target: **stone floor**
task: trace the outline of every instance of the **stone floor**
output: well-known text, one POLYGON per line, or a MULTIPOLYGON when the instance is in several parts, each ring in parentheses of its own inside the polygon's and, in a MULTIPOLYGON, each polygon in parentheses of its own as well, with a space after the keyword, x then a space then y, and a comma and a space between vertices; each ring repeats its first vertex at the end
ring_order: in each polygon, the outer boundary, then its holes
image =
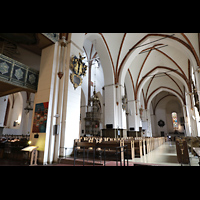
MULTIPOLYGON (((178 166, 182 165, 177 161, 176 147, 175 142, 169 141, 167 142, 166 142, 157 148, 145 155, 140 158, 135 158, 129 161, 130 162, 132 162, 136 164, 147 164, 167 166, 178 166)), ((198 164, 199 160, 197 156, 193 156, 190 152, 189 154, 191 166, 199 166, 198 164)), ((186 164, 182 166, 188 166, 186 164)))

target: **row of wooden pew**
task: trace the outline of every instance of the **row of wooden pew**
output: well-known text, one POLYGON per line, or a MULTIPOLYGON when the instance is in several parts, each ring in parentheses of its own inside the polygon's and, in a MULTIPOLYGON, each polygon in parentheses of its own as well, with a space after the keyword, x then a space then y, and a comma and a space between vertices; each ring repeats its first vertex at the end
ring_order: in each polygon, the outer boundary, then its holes
POLYGON ((124 145, 128 145, 128 150, 129 154, 131 151, 131 155, 128 154, 131 159, 135 158, 136 157, 141 157, 146 154, 147 154, 161 145, 165 142, 165 138, 164 137, 160 137, 154 138, 153 137, 149 138, 139 137, 134 137, 136 138, 132 138, 124 139, 124 145))
POLYGON ((190 152, 194 155, 196 155, 196 154, 193 149, 193 147, 200 147, 200 137, 196 136, 198 137, 185 136, 187 137, 182 137, 182 139, 184 139, 187 143, 188 148, 190 152))
MULTIPOLYGON (((74 142, 74 146, 79 149, 80 152, 83 148, 87 150, 87 154, 90 151, 102 151, 103 148, 105 152, 105 150, 110 153, 115 152, 115 149, 121 147, 122 152, 123 152, 125 147, 127 150, 125 154, 125 158, 132 159, 136 157, 141 157, 146 154, 153 150, 164 143, 166 139, 164 138, 166 137, 155 137, 157 138, 152 137, 148 138, 140 137, 135 137, 119 138, 115 138, 95 137, 81 137, 80 139, 76 139, 74 142)), ((121 154, 121 158, 123 159, 124 154, 122 153, 121 154)))

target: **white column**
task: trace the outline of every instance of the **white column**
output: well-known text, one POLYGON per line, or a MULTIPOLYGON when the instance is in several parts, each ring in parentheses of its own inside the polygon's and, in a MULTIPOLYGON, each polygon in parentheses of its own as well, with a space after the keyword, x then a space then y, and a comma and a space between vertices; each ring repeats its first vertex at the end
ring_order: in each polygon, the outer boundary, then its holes
MULTIPOLYGON (((71 53, 69 54, 68 52, 66 62, 67 62, 66 66, 66 70, 68 74, 66 74, 66 75, 64 94, 63 114, 62 125, 63 126, 62 130, 64 134, 61 140, 61 147, 62 155, 68 156, 72 153, 74 144, 74 139, 78 139, 79 138, 79 134, 80 128, 79 130, 80 120, 80 114, 81 94, 81 86, 80 86, 75 89, 74 90, 73 83, 72 85, 70 78, 70 74, 73 72, 69 68, 70 61, 70 57, 73 55, 79 55, 81 47, 78 46, 78 44, 74 44, 74 41, 72 45, 71 43, 71 50, 69 49, 67 50, 71 53), (65 154, 64 149, 67 148, 66 155, 65 154)), ((82 77, 83 79, 87 77, 82 77)))
POLYGON ((126 126, 126 110, 123 110, 122 107, 122 99, 124 95, 124 87, 121 85, 117 85, 115 86, 116 90, 116 110, 118 117, 116 120, 117 120, 117 127, 119 127, 120 129, 124 129, 128 128, 126 126))
POLYGON ((200 117, 196 116, 198 112, 194 110, 196 109, 198 109, 194 107, 194 98, 192 93, 187 93, 186 96, 186 101, 187 105, 186 109, 188 114, 188 119, 189 129, 190 135, 195 137, 196 136, 198 135, 198 118, 200 117), (191 108, 191 101, 192 101, 193 108, 191 108), (191 99, 190 98, 191 95, 191 99))
POLYGON ((152 127, 151 125, 152 131, 152 137, 154 137, 158 135, 158 131, 157 127, 158 125, 157 124, 157 120, 156 115, 152 114, 151 117, 151 121, 152 127))
POLYGON ((108 124, 113 124, 113 128, 117 128, 117 121, 119 120, 116 120, 117 113, 116 112, 116 100, 115 95, 116 97, 115 92, 115 85, 107 85, 109 86, 104 86, 105 102, 105 127, 107 123, 108 124))
POLYGON ((195 123, 196 127, 195 125, 196 129, 196 136, 200 136, 200 121, 199 123, 200 119, 198 110, 195 106, 194 108, 195 119, 196 125, 195 123))
POLYGON ((81 93, 81 89, 80 85, 75 91, 69 77, 68 90, 67 107, 66 111, 65 130, 65 142, 64 147, 67 148, 66 154, 69 155, 71 154, 73 150, 74 140, 79 138, 79 132, 80 114, 80 105, 81 93))
POLYGON ((192 128, 191 115, 191 107, 190 94, 188 93, 186 93, 186 106, 187 118, 189 133, 188 131, 187 136, 192 136, 192 129, 191 126, 192 128))
POLYGON ((191 110, 192 118, 191 116, 192 126, 192 132, 193 136, 197 136, 198 135, 197 120, 198 116, 197 115, 198 112, 196 107, 194 106, 195 104, 194 95, 193 92, 191 96, 192 98, 193 109, 191 110))
POLYGON ((132 121, 132 125, 133 123, 134 125, 135 131, 139 131, 139 127, 141 126, 142 128, 142 122, 140 118, 139 109, 139 102, 138 100, 134 100, 132 104, 131 102, 131 104, 133 108, 133 113, 131 113, 135 116, 132 116, 132 120, 135 120, 134 121, 134 122, 132 121))
POLYGON ((69 56, 68 56, 70 48, 69 45, 65 46, 63 41, 62 39, 60 50, 63 52, 59 54, 59 63, 57 69, 59 66, 59 70, 58 68, 57 73, 61 71, 63 72, 63 74, 62 78, 58 78, 57 76, 58 83, 57 84, 57 92, 56 94, 58 97, 57 103, 55 111, 56 121, 56 125, 58 125, 58 134, 55 135, 55 142, 54 155, 53 159, 55 163, 56 161, 57 163, 59 156, 64 156, 64 150, 65 152, 64 145, 64 137, 65 135, 62 124, 63 120, 63 110, 64 98, 66 86, 65 82, 69 80, 68 79, 69 70, 66 66, 67 62, 66 61, 69 56))
POLYGON ((145 121, 147 125, 147 128, 145 132, 145 136, 152 137, 152 133, 151 122, 150 110, 148 109, 146 109, 142 112, 145 112, 145 121))
POLYGON ((58 43, 55 44, 50 46, 42 50, 42 53, 40 67, 40 71, 38 85, 37 93, 35 94, 34 105, 31 130, 30 135, 30 140, 32 141, 32 145, 40 147, 37 149, 40 151, 39 156, 39 161, 43 163, 44 164, 46 164, 48 160, 49 155, 48 157, 49 152, 51 152, 51 158, 53 154, 54 142, 52 134, 53 136, 53 124, 55 124, 55 120, 53 116, 54 115, 55 105, 57 101, 57 98, 55 94, 56 90, 56 78, 57 76, 56 71, 57 65, 58 47, 58 43), (35 105, 38 103, 45 103, 43 102, 48 102, 48 111, 46 127, 46 132, 44 133, 39 133, 39 138, 34 138, 34 134, 32 133, 32 129, 34 117, 35 105), (50 143, 50 139, 51 137, 51 141, 50 143))
POLYGON ((129 127, 127 127, 127 129, 130 129, 130 127, 135 128, 135 108, 134 104, 135 104, 134 100, 129 100, 128 103, 129 116, 128 114, 129 122, 129 127))
POLYGON ((185 130, 186 136, 189 136, 190 134, 189 128, 188 119, 186 108, 188 106, 184 105, 182 106, 183 108, 183 112, 185 124, 185 130))
POLYGON ((200 91, 200 72, 198 71, 199 67, 197 65, 195 72, 194 70, 194 74, 196 82, 196 87, 197 91, 200 91))

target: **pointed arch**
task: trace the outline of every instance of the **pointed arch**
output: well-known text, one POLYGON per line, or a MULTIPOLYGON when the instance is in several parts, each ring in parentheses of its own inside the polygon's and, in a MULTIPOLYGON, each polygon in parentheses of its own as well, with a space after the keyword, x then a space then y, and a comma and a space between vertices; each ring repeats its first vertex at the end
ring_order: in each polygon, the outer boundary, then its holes
POLYGON ((177 97, 178 97, 182 104, 183 105, 187 104, 186 103, 185 100, 182 95, 173 89, 168 87, 162 86, 160 87, 159 87, 152 92, 147 99, 147 101, 146 108, 144 109, 148 109, 153 98, 158 94, 163 91, 165 91, 169 92, 173 94, 177 97))
POLYGON ((94 41, 96 42, 95 49, 98 54, 103 69, 104 75, 105 85, 114 84, 115 84, 115 79, 116 81, 115 74, 115 70, 113 61, 111 53, 109 48, 107 42, 102 33, 86 33, 85 36, 85 40, 83 41, 89 40, 92 44, 94 41))

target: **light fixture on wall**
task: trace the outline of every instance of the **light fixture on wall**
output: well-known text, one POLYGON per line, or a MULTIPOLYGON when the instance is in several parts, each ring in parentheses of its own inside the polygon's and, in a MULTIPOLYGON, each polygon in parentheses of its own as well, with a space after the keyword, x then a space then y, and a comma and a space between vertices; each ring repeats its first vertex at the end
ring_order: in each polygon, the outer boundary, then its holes
POLYGON ((16 127, 17 125, 18 120, 15 120, 13 123, 13 127, 16 127))
POLYGON ((27 103, 26 107, 24 109, 26 114, 28 114, 30 110, 31 112, 33 109, 31 105, 31 101, 27 101, 26 103, 27 103))
POLYGON ((67 43, 66 39, 66 35, 68 34, 65 33, 61 33, 61 37, 59 43, 60 41, 61 49, 59 63, 59 72, 57 74, 60 80, 62 78, 64 73, 63 72, 64 55, 64 51, 67 43))
POLYGON ((13 123, 13 127, 17 127, 15 126, 20 125, 21 120, 20 122, 19 119, 17 121, 16 119, 13 123))
POLYGON ((196 70, 198 73, 200 72, 200 68, 199 66, 196 70))

